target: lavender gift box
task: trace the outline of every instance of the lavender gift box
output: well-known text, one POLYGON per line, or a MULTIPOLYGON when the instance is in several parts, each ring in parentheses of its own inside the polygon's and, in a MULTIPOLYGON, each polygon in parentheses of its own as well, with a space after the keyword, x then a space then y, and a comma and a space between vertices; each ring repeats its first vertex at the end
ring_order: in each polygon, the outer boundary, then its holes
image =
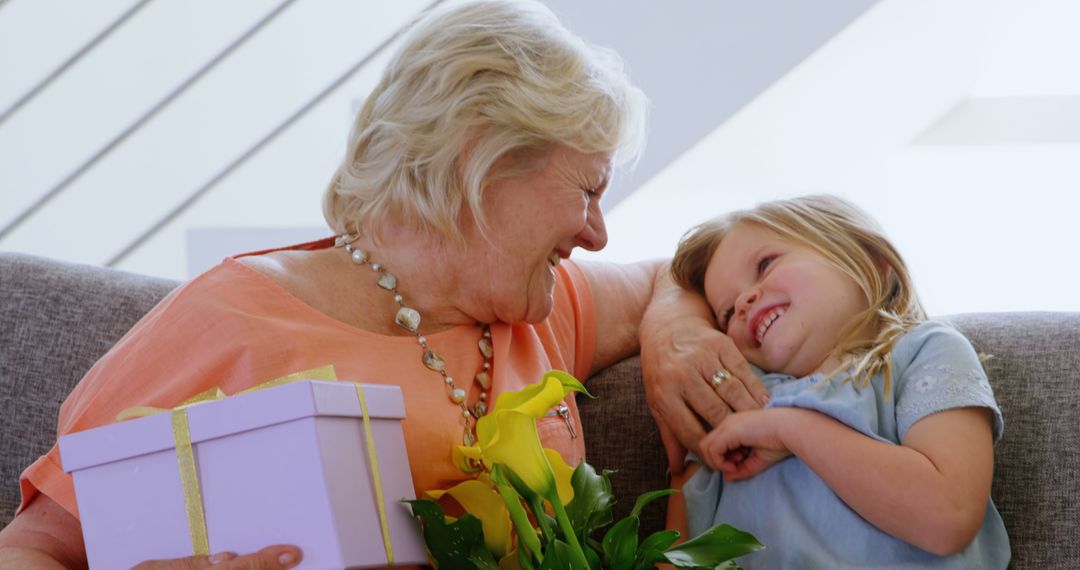
MULTIPOLYGON (((252 552, 271 544, 293 544, 303 549, 302 569, 386 567, 386 552, 358 395, 355 384, 305 380, 188 407, 187 415, 210 552, 252 552)), ((72 473, 90 568, 94 569, 128 568, 144 560, 190 556, 193 549, 170 412, 67 435, 58 441, 64 470, 72 473)), ((405 417, 403 397, 397 386, 363 385, 375 448, 395 564, 426 564, 428 560, 419 529, 402 499, 415 498, 400 419, 405 417)))

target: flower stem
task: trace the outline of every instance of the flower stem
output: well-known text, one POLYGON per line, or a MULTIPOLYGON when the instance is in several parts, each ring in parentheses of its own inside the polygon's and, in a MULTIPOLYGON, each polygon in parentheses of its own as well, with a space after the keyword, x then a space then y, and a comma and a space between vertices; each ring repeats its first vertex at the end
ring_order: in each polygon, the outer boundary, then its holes
POLYGON ((573 527, 557 493, 553 489, 552 496, 549 500, 555 512, 557 522, 564 535, 566 541, 571 548, 571 552, 580 568, 586 569, 590 568, 588 561, 577 538, 575 530, 573 527))
POLYGON ((492 478, 496 485, 500 495, 507 507, 509 515, 515 527, 519 541, 519 548, 524 547, 527 551, 532 553, 538 561, 542 561, 543 555, 541 544, 524 508, 519 495, 506 480, 498 465, 492 469, 492 478))

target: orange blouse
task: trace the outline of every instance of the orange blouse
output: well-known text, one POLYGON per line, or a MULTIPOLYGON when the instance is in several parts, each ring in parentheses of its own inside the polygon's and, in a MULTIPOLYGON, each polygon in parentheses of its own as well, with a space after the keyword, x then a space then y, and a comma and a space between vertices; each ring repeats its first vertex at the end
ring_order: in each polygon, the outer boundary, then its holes
MULTIPOLYGON (((140 405, 169 408, 200 392, 219 385, 227 395, 293 372, 334 364, 339 379, 401 386, 407 413, 403 428, 417 496, 430 489, 446 488, 466 478, 451 462, 452 447, 461 444, 463 429, 460 408, 449 400, 441 377, 423 366, 420 349, 413 336, 385 336, 358 329, 325 315, 296 298, 261 273, 231 258, 171 293, 133 327, 83 378, 60 408, 57 434, 62 435, 112 423, 118 411, 140 405)), ((553 313, 542 324, 491 324, 493 351, 491 402, 501 392, 534 383, 549 369, 562 369, 583 380, 590 369, 595 345, 595 314, 592 295, 581 269, 568 261, 558 265, 553 313)), ((72 478, 63 471, 56 445, 21 474, 22 508, 38 493, 44 494, 78 517, 72 478)), ((477 345, 481 330, 479 326, 462 326, 426 336, 431 347, 446 357, 448 375, 471 379, 483 363, 477 345)), ((577 435, 574 439, 561 416, 540 419, 539 432, 545 446, 558 450, 571 466, 585 457, 577 406, 568 398, 577 435)), ((332 246, 332 238, 285 249, 319 249, 332 246)), ((457 384, 469 391, 469 403, 479 398, 479 388, 457 384)))

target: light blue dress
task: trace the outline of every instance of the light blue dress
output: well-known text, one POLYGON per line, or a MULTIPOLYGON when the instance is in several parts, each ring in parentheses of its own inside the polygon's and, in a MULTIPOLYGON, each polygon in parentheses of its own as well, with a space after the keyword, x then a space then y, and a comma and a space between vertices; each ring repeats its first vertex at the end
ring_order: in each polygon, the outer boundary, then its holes
MULTIPOLYGON (((693 537, 715 524, 728 523, 755 535, 767 548, 738 560, 747 570, 755 568, 1006 568, 1011 555, 1008 539, 1001 517, 988 497, 984 524, 972 543, 963 551, 950 557, 938 557, 891 536, 873 526, 845 504, 802 460, 791 456, 749 479, 724 484, 721 475, 703 467, 683 486, 690 532, 693 537)), ((822 373, 803 378, 780 374, 759 374, 772 395, 768 407, 797 407, 819 411, 875 439, 897 445, 916 421, 937 412, 960 407, 984 407, 992 410, 992 426, 995 443, 1002 435, 1003 421, 985 373, 971 344, 957 330, 938 322, 924 322, 904 335, 894 347, 891 391, 885 394, 883 373, 874 377, 869 387, 859 388, 841 374, 825 382, 822 373)))

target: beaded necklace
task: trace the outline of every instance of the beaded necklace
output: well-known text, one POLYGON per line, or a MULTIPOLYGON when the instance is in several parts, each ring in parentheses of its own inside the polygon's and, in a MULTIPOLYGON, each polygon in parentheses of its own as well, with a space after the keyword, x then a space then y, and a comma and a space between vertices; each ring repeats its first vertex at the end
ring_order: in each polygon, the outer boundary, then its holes
POLYGON ((487 399, 491 384, 490 370, 493 352, 489 323, 479 323, 482 331, 477 346, 484 361, 480 370, 473 379, 482 389, 479 400, 472 406, 466 404, 467 391, 457 386, 453 377, 447 374, 445 359, 437 353, 429 346, 425 337, 419 334, 421 316, 418 311, 405 305, 404 299, 398 290, 396 276, 388 272, 384 266, 371 260, 368 252, 352 245, 358 238, 360 234, 338 235, 335 240, 335 247, 340 247, 350 254, 352 262, 359 266, 368 265, 378 274, 377 285, 394 294, 393 299, 398 306, 394 321, 396 325, 412 333, 416 338, 421 351, 421 360, 425 367, 439 374, 442 378, 450 401, 461 408, 465 426, 463 440, 464 445, 473 445, 476 441, 475 423, 478 418, 486 414, 488 409, 487 399))

